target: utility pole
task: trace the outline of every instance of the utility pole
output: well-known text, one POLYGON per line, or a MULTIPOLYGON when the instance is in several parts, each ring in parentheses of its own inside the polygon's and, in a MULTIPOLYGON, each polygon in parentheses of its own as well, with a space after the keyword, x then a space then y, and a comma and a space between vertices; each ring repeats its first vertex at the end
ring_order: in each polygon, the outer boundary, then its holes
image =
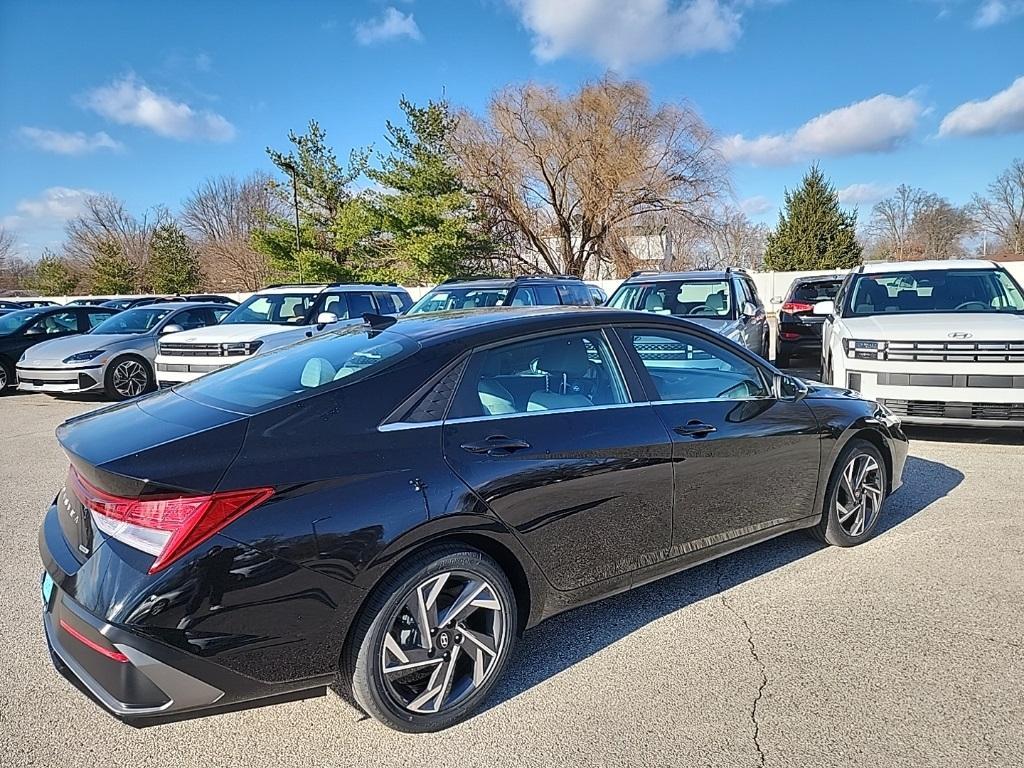
POLYGON ((297 169, 292 162, 287 162, 282 165, 289 171, 291 178, 293 190, 293 201, 294 223, 296 258, 298 266, 298 278, 300 283, 303 283, 303 273, 301 251, 299 212, 297 190, 297 169))

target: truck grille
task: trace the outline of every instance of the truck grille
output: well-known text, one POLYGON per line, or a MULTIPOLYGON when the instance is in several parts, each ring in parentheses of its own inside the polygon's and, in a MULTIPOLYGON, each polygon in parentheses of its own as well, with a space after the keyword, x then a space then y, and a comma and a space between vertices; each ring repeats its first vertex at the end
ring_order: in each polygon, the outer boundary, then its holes
POLYGON ((885 359, 893 361, 946 362, 1024 362, 1024 342, 1017 341, 943 342, 922 342, 892 341, 887 344, 885 359))
POLYGON ((880 401, 898 416, 911 418, 915 417, 926 418, 966 419, 982 421, 1020 421, 1024 426, 1024 403, 963 403, 939 401, 884 399, 880 401))
POLYGON ((208 357, 213 356, 217 357, 222 356, 221 345, 216 343, 205 344, 167 343, 160 343, 159 350, 161 355, 180 357, 197 357, 204 356, 208 357))

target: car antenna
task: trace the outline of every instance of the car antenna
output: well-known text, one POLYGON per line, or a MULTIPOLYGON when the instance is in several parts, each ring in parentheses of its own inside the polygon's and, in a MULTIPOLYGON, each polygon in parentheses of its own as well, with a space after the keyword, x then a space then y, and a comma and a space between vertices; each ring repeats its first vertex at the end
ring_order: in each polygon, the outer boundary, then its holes
POLYGON ((365 323, 374 331, 381 331, 386 329, 393 325, 397 322, 397 318, 392 316, 373 313, 364 313, 362 316, 365 323))

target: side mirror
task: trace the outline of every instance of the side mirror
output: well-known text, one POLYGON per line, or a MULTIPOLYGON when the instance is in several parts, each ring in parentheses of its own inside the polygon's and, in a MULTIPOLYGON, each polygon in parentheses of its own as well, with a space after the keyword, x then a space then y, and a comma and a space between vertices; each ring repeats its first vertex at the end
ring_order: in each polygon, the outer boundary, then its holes
POLYGON ((773 393, 776 399, 795 402, 802 400, 809 392, 808 386, 801 380, 795 377, 779 373, 774 375, 773 380, 773 393))
POLYGON ((770 303, 775 304, 780 304, 784 301, 783 300, 781 296, 775 296, 770 299, 770 303))
POLYGON ((825 316, 832 316, 835 312, 835 305, 833 300, 825 300, 815 304, 812 311, 812 315, 825 316))
POLYGON ((338 316, 334 313, 330 312, 321 312, 317 317, 317 323, 316 321, 317 330, 322 330, 326 325, 338 322, 339 320, 338 316))
POLYGON ((741 307, 741 315, 746 318, 750 318, 755 316, 757 312, 756 306, 752 302, 744 301, 741 307))
POLYGON ((160 331, 160 335, 182 332, 184 330, 182 326, 172 323, 164 326, 160 331))

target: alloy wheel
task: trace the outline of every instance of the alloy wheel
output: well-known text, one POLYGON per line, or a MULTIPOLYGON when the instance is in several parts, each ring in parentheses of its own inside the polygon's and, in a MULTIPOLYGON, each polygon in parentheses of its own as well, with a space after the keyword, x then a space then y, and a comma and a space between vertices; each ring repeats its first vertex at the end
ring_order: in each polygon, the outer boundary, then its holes
POLYGON ((883 476, 876 459, 869 454, 859 453, 852 457, 842 472, 835 502, 838 522, 845 533, 852 537, 859 536, 871 528, 878 516, 884 499, 883 476))
POLYGON ((390 623, 383 639, 380 656, 384 686, 389 695, 402 708, 415 714, 434 714, 451 709, 482 686, 496 668, 504 651, 502 638, 505 619, 502 604, 494 587, 479 575, 464 571, 448 571, 431 577, 415 587, 400 606, 390 623))
POLYGON ((115 367, 112 377, 112 383, 116 392, 123 397, 130 398, 144 393, 149 383, 149 374, 141 362, 129 359, 121 362, 115 367))
POLYGON ((8 382, 7 373, 3 365, 0 365, 0 392, 7 388, 8 382))

